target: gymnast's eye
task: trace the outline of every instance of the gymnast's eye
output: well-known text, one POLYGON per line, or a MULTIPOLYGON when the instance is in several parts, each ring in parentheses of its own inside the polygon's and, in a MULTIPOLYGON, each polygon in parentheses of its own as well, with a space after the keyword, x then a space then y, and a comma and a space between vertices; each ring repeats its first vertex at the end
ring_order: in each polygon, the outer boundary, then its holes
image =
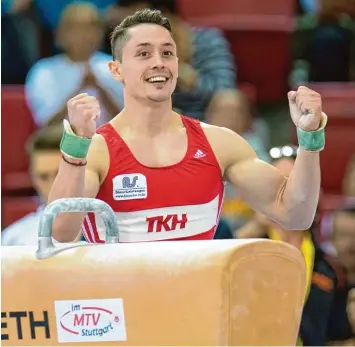
POLYGON ((148 52, 146 51, 142 51, 138 53, 138 56, 141 57, 148 57, 148 52))

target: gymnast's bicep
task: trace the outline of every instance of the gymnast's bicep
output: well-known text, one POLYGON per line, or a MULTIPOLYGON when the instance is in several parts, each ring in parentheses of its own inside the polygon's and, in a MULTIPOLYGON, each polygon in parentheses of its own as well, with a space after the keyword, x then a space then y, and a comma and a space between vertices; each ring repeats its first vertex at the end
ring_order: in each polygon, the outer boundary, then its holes
POLYGON ((100 135, 94 135, 87 157, 87 162, 85 174, 85 197, 95 198, 99 190, 101 185, 105 179, 109 168, 110 163, 109 154, 105 139, 100 135))
POLYGON ((89 167, 87 167, 85 171, 85 180, 84 197, 89 198, 96 198, 97 195, 100 187, 100 177, 97 171, 96 171, 89 167))

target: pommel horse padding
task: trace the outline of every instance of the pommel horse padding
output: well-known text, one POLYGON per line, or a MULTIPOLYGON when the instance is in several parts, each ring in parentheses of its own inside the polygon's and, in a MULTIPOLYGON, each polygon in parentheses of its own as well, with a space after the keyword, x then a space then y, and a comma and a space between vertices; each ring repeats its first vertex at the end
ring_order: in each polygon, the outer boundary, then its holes
POLYGON ((30 247, 2 247, 2 342, 4 346, 178 346, 295 345, 302 312, 306 283, 306 270, 302 256, 298 250, 282 242, 252 239, 248 240, 182 241, 82 246, 64 251, 50 258, 40 260, 35 258, 35 249, 30 247), (122 298, 123 312, 113 305, 103 304, 102 299, 122 298), (55 312, 55 303, 63 299, 71 302, 62 304, 55 312), (79 300, 95 299, 95 303, 89 302, 85 305, 79 300), (109 341, 112 336, 118 336, 122 341, 109 341))

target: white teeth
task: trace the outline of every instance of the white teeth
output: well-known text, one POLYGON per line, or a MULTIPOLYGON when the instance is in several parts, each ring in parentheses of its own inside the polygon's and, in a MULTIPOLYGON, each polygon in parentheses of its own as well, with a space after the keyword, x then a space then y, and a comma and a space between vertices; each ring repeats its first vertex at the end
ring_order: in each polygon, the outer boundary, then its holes
POLYGON ((167 80, 167 78, 162 76, 155 76, 157 77, 153 77, 147 80, 150 82, 166 82, 167 80))

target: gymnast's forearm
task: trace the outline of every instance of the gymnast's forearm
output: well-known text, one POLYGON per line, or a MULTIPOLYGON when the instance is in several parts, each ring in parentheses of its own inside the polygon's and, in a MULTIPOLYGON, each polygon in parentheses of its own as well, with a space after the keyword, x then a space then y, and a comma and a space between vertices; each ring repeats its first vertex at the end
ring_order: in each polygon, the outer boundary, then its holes
MULTIPOLYGON (((49 196, 48 203, 52 202, 58 199, 64 198, 83 197, 85 196, 85 166, 74 166, 69 164, 62 160, 58 174, 52 186, 49 196)), ((64 213, 57 216, 53 224, 53 238, 60 242, 71 242, 76 238, 80 231, 81 225, 86 214, 80 213, 64 213)))
POLYGON ((287 215, 288 224, 288 228, 291 229, 305 230, 309 228, 313 222, 317 207, 319 198, 321 177, 320 172, 320 168, 319 153, 307 151, 301 148, 300 150, 291 173, 287 181, 280 198, 284 211, 287 215))

